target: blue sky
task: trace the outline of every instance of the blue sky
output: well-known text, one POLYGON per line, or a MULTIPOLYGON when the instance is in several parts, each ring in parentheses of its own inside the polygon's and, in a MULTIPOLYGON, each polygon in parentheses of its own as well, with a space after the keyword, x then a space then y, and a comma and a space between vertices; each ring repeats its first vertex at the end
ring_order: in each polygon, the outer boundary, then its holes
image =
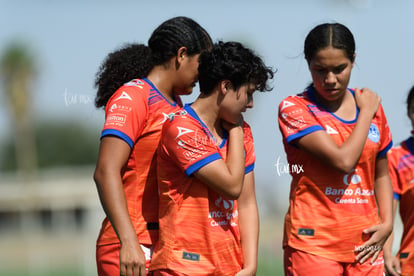
MULTIPOLYGON (((180 15, 192 17, 207 29, 214 40, 238 40, 249 46, 262 56, 267 64, 278 70, 273 84, 274 91, 255 94, 255 108, 246 114, 246 120, 251 124, 255 140, 257 160, 255 169, 258 189, 267 189, 271 191, 268 200, 277 205, 286 206, 290 179, 287 174, 276 170, 276 162, 286 162, 277 122, 277 106, 284 97, 300 92, 311 80, 303 55, 303 40, 310 29, 319 23, 336 21, 347 25, 355 36, 357 48, 357 58, 349 86, 369 87, 379 93, 396 143, 408 136, 411 126, 405 115, 405 96, 414 82, 412 64, 414 60, 414 2, 409 0, 390 1, 384 0, 297 0, 289 1, 275 0, 261 1, 231 0, 219 1, 215 0, 203 1, 190 0, 164 1, 57 1, 47 0, 27 1, 0 0, 0 53, 9 42, 18 39, 30 46, 38 64, 38 73, 32 92, 36 120, 76 120, 97 131, 102 127, 104 114, 102 110, 96 110, 93 105, 94 94, 93 81, 97 69, 107 53, 127 42, 139 42, 146 43, 153 29, 166 19, 180 15)), ((0 140, 11 126, 2 88, 0 90, 0 140)), ((196 88, 192 96, 183 98, 186 103, 192 101, 198 94, 196 88)))

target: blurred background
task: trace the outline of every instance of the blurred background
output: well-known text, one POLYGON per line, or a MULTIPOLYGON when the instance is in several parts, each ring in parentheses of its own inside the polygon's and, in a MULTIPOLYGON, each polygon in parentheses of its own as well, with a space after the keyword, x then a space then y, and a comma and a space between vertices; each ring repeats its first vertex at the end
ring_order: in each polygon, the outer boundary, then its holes
MULTIPOLYGON (((290 177, 284 168, 287 164, 277 123, 277 108, 282 98, 302 91, 311 81, 303 55, 303 40, 312 27, 323 22, 339 22, 348 26, 356 37, 357 55, 350 87, 369 87, 380 94, 396 145, 410 134, 411 127, 406 115, 405 98, 414 81, 412 65, 414 61, 414 2, 409 0, 390 1, 384 0, 277 0, 249 1, 245 0, 207 1, 181 0, 124 1, 0 0, 0 275, 96 275, 95 260, 95 244, 103 214, 92 177, 98 149, 100 131, 103 125, 104 111, 94 108, 94 78, 100 64, 107 54, 126 43, 135 42, 146 43, 152 32, 161 22, 171 17, 182 15, 192 17, 206 29, 214 40, 237 40, 252 48, 263 57, 267 64, 277 70, 272 91, 255 95, 255 108, 247 113, 245 117, 252 127, 256 146, 256 185, 261 223, 259 263, 258 275, 282 275, 282 245, 283 218, 287 209, 290 177)), ((183 98, 184 102, 192 102, 199 92, 196 86, 193 95, 183 98)), ((395 250, 398 246, 401 227, 397 220, 395 250)))

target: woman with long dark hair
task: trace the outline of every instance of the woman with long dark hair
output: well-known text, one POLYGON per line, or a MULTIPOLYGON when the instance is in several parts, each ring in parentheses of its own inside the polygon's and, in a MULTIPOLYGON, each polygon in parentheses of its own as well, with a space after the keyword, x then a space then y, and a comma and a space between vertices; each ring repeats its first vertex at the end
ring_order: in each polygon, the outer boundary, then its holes
POLYGON ((337 23, 325 23, 317 26, 310 31, 305 40, 304 53, 313 82, 304 92, 284 99, 279 106, 279 124, 289 165, 298 166, 301 170, 291 172, 290 206, 285 218, 284 247, 285 275, 383 275, 382 248, 392 229, 392 189, 388 171, 386 154, 392 145, 391 134, 381 105, 379 96, 368 89, 352 89, 348 87, 352 69, 355 61, 355 42, 351 31, 344 25, 337 23))
POLYGON ((201 52, 211 48, 212 42, 207 32, 195 21, 186 17, 175 17, 164 22, 154 30, 148 42, 148 46, 140 44, 130 44, 108 55, 98 72, 95 84, 98 89, 95 102, 97 107, 105 107, 105 122, 101 136, 101 143, 94 178, 102 205, 106 215, 97 242, 97 266, 99 275, 145 275, 151 258, 154 243, 158 238, 158 195, 155 162, 155 155, 163 122, 167 119, 167 115, 182 107, 179 95, 190 94, 198 79, 198 58, 201 52))

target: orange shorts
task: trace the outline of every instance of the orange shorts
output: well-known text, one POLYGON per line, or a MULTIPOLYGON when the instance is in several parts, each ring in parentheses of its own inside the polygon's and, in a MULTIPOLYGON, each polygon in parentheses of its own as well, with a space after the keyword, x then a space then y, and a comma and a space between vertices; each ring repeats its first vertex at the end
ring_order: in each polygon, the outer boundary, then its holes
POLYGON ((284 250, 284 266, 285 276, 355 276, 363 275, 378 276, 384 276, 384 262, 382 252, 377 259, 372 265, 369 260, 361 264, 359 262, 349 263, 339 262, 315 255, 298 250, 287 246, 284 250))
MULTIPOLYGON (((106 245, 101 245, 96 247, 96 257, 98 276, 107 276, 120 275, 120 261, 119 257, 120 249, 120 244, 110 244, 106 245)), ((147 275, 152 275, 148 273, 148 272, 153 250, 153 245, 141 245, 142 250, 145 254, 146 260, 146 265, 147 275)))
POLYGON ((186 274, 184 274, 170 270, 166 269, 159 269, 161 270, 156 270, 152 271, 152 276, 186 276, 186 274))

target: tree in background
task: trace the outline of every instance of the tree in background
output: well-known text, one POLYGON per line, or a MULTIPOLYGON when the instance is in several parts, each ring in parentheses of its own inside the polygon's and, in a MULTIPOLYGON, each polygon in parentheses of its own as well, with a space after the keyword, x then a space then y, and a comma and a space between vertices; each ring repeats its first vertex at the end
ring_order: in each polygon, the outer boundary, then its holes
MULTIPOLYGON (((40 121, 36 122, 34 129, 36 140, 36 147, 38 155, 37 163, 39 169, 49 169, 67 167, 71 167, 94 166, 98 157, 100 129, 93 129, 78 122, 59 120, 61 121, 40 121)), ((10 172, 16 170, 16 164, 13 144, 10 139, 0 146, 2 153, 0 157, 0 172, 10 172)))
POLYGON ((19 173, 27 180, 33 177, 37 167, 37 155, 35 138, 33 130, 33 112, 31 104, 31 91, 36 74, 35 61, 28 47, 22 43, 14 42, 8 45, 0 58, 0 74, 4 93, 11 115, 14 139, 17 172, 19 173))

